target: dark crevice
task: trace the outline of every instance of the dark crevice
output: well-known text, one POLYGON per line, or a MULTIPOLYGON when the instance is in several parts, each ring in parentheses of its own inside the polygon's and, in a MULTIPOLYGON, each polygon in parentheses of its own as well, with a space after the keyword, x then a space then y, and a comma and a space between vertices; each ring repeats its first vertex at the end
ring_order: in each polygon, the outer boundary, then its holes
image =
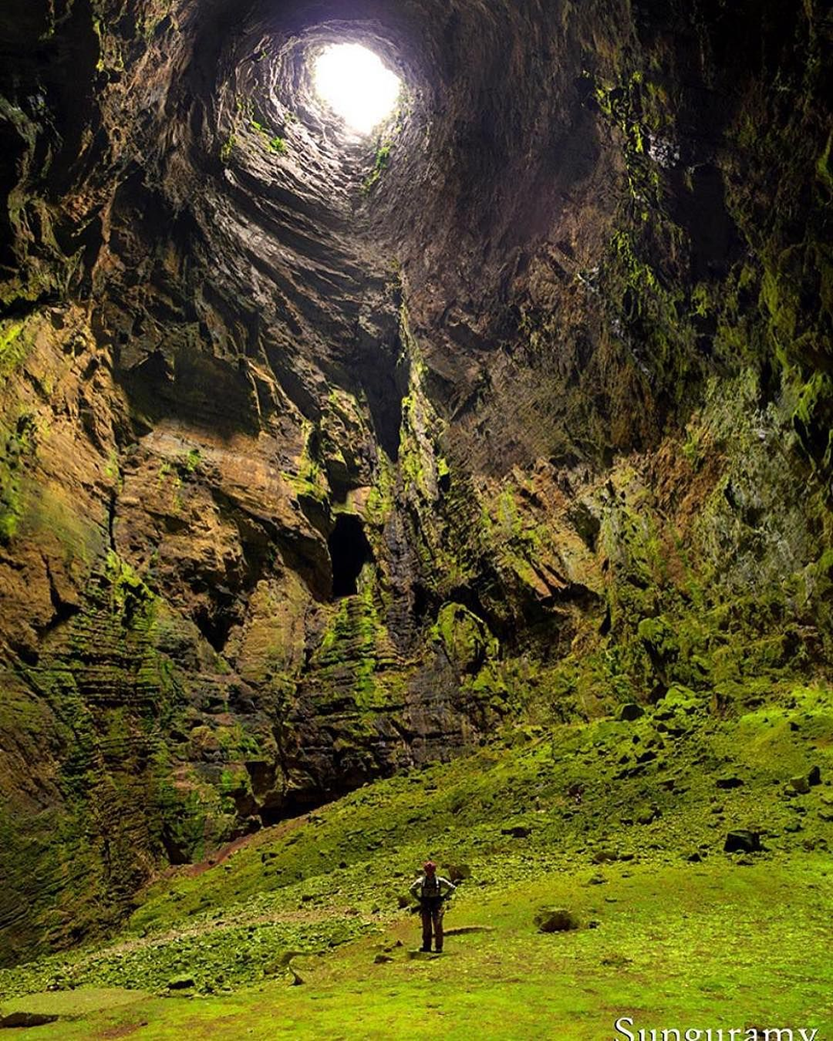
POLYGON ((357 594, 357 580, 365 563, 373 559, 372 550, 364 532, 363 524, 359 518, 351 514, 339 514, 333 531, 329 539, 329 547, 332 564, 333 578, 332 591, 335 599, 357 594))

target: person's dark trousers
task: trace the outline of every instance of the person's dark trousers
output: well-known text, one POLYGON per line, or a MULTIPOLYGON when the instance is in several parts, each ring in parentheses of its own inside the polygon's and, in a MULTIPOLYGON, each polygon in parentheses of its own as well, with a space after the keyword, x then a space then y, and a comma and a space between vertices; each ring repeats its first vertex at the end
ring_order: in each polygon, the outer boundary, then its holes
POLYGON ((436 952, 441 952, 443 948, 443 906, 441 900, 423 900, 421 907, 421 911, 423 934, 422 951, 431 951, 432 931, 433 927, 434 944, 436 952))

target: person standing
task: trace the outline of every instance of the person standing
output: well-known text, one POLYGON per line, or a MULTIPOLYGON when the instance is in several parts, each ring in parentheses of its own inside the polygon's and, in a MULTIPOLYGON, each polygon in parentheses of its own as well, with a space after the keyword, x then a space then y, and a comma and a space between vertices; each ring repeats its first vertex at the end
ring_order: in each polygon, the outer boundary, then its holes
POLYGON ((411 894, 417 897, 420 903, 420 911, 422 923, 422 952, 431 951, 432 933, 433 928, 434 946, 435 952, 443 952, 443 927, 444 901, 456 891, 456 887, 447 879, 436 874, 436 863, 429 860, 423 866, 424 873, 410 887, 411 894))

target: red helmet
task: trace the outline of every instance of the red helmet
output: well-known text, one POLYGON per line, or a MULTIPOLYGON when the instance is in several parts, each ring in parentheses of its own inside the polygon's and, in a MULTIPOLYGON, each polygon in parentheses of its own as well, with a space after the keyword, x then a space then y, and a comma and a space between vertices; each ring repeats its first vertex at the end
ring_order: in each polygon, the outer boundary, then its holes
POLYGON ((429 860, 424 863, 423 867, 426 872, 430 873, 436 871, 436 865, 433 861, 429 860))

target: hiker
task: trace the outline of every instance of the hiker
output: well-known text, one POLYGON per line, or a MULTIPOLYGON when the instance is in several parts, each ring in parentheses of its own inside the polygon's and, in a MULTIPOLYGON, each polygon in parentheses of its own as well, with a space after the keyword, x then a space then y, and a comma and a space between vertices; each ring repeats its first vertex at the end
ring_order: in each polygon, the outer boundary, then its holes
POLYGON ((436 874, 436 864, 429 860, 423 866, 424 874, 415 881, 410 888, 410 892, 420 900, 419 906, 422 922, 423 937, 421 951, 431 952, 432 924, 436 952, 441 952, 443 948, 443 927, 444 901, 454 893, 457 887, 447 879, 436 874))

